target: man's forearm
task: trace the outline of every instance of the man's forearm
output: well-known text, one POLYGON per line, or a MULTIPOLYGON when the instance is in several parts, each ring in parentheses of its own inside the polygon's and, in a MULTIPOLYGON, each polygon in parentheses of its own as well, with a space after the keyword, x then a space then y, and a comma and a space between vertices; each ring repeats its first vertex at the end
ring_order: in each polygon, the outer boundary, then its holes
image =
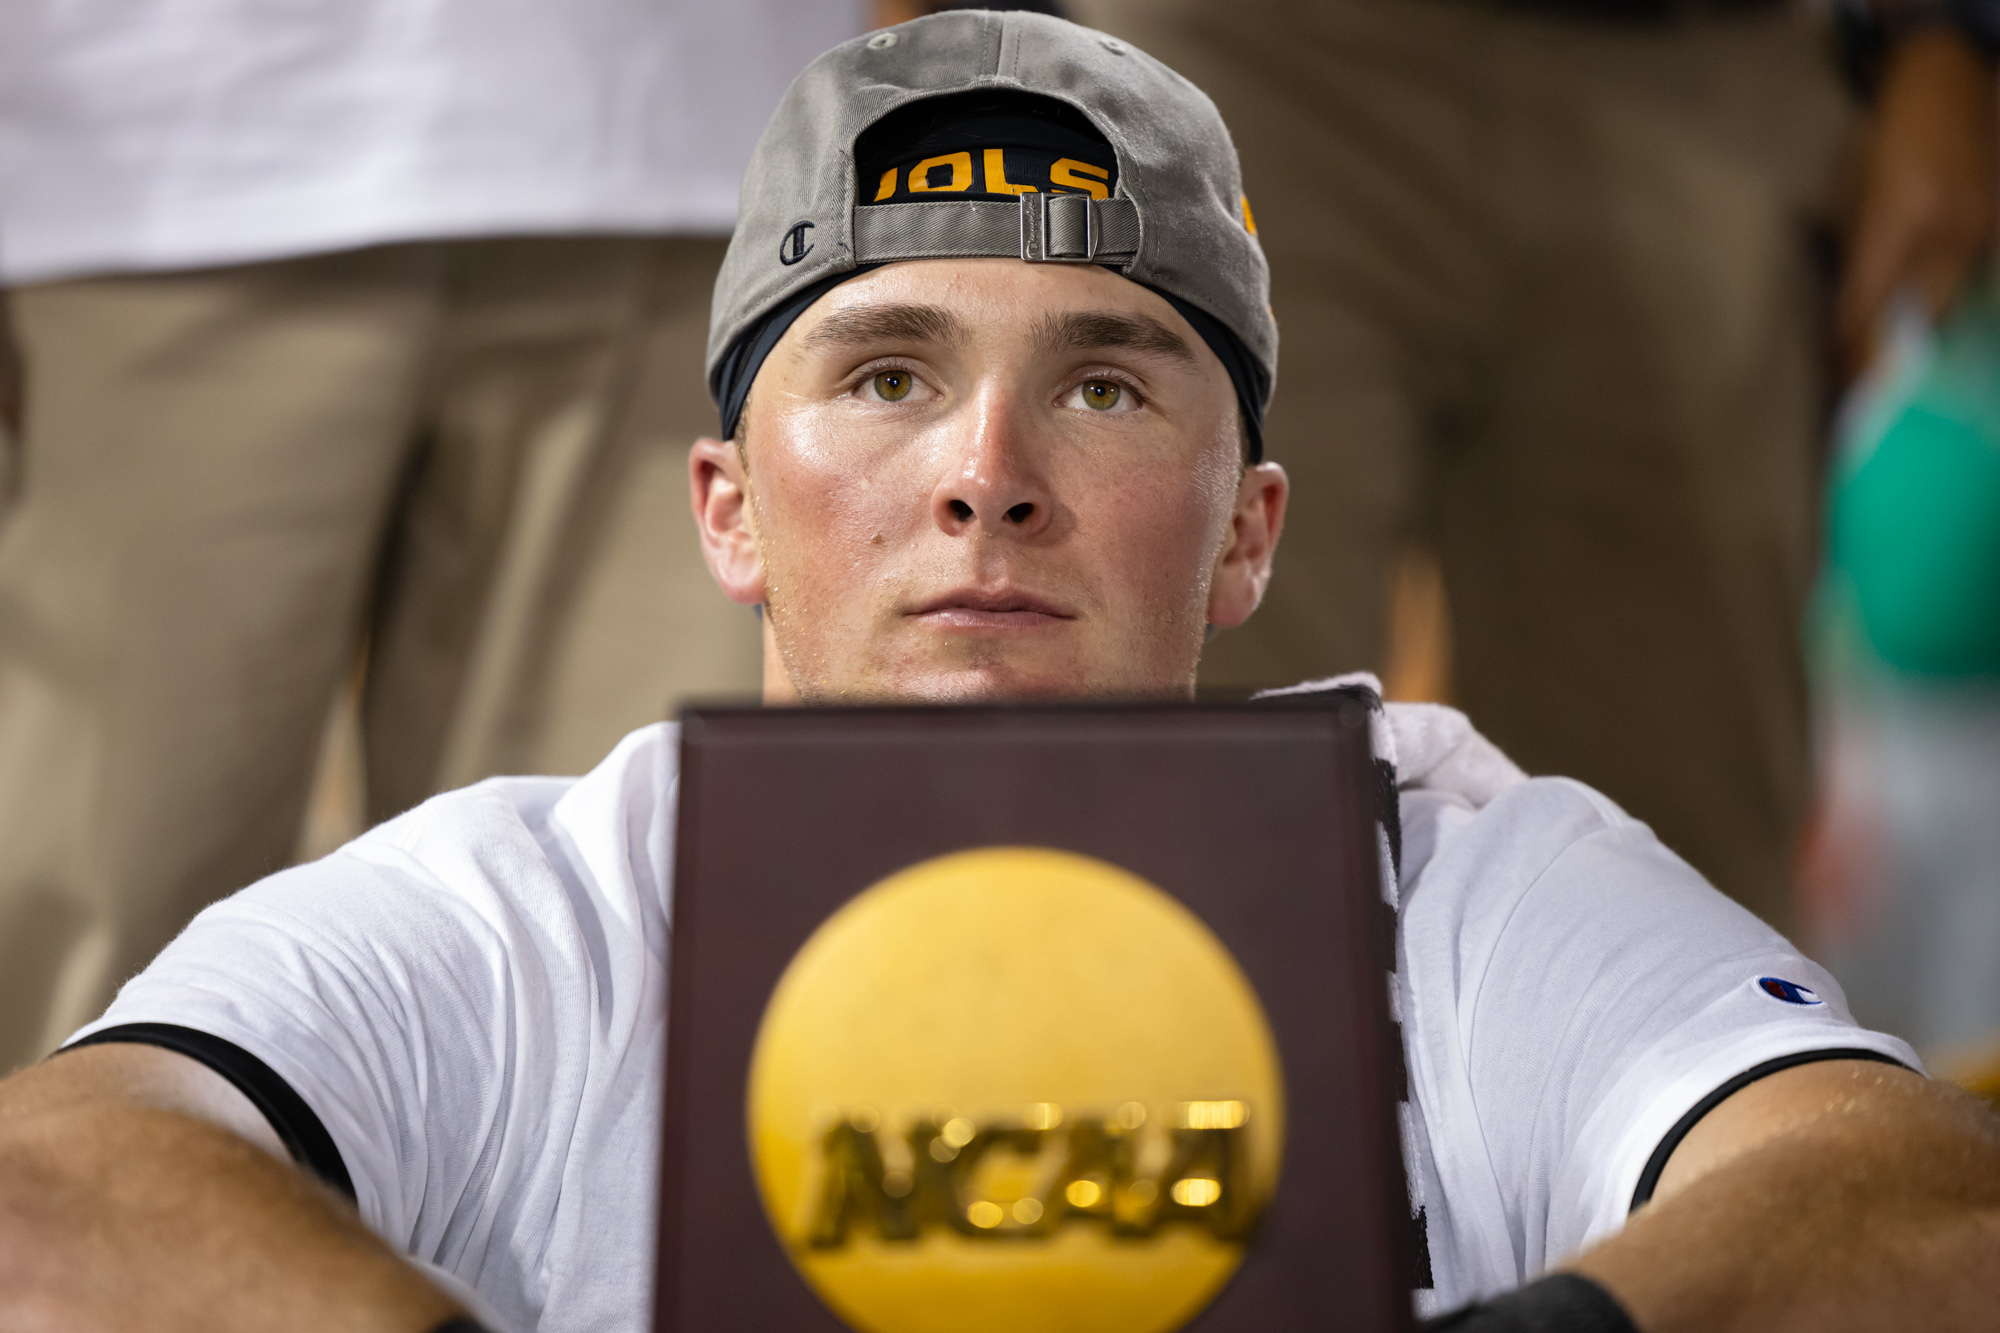
POLYGON ((347 1205, 297 1171, 223 1128, 183 1114, 135 1102, 99 1101, 25 1108, 0 1105, 0 1329, 93 1333, 97 1330, 227 1331, 302 1328, 377 1333, 425 1333, 455 1312, 453 1303, 371 1234, 347 1205))
POLYGON ((1623 1231, 1569 1265, 1611 1289, 1646 1333, 1677 1333, 1681 1330, 1895 1330, 1990 1329, 2000 1305, 2000 1141, 1993 1118, 1968 1097, 1892 1072, 1831 1096, 1823 1113, 1718 1165, 1674 1195, 1642 1210, 1623 1231))

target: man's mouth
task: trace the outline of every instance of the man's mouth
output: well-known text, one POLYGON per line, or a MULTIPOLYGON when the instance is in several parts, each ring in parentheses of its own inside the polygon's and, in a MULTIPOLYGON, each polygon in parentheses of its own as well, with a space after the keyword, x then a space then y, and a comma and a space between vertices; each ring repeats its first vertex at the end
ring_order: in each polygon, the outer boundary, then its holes
POLYGON ((1003 587, 998 589, 960 588, 925 600, 907 613, 913 618, 945 629, 988 630, 1028 630, 1049 627, 1074 619, 1074 613, 1057 602, 1028 592, 1003 587))

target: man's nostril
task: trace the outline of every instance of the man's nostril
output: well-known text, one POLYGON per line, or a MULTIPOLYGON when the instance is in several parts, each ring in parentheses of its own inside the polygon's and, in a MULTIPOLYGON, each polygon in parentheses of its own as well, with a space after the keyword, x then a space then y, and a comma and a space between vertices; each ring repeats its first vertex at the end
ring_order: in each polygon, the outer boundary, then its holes
POLYGON ((954 499, 949 502, 949 508, 954 518, 960 521, 966 521, 972 518, 973 511, 970 505, 961 500, 954 499))
POLYGON ((1029 502, 1022 502, 1007 510, 1005 516, 1007 520, 1016 524, 1024 524, 1032 515, 1035 507, 1029 502))

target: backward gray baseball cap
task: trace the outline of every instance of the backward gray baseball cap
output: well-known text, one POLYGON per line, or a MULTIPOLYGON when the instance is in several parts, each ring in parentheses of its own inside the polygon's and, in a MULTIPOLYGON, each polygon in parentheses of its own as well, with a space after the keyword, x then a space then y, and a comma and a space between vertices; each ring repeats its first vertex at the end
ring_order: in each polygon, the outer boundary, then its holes
POLYGON ((1255 232, 1233 143, 1212 101, 1188 80, 1119 39, 1041 13, 959 10, 928 16, 848 41, 817 58, 794 81, 758 142, 742 185, 738 221, 715 286, 706 359, 708 381, 729 430, 772 338, 757 339, 776 313, 796 313, 841 278, 884 263, 916 259, 997 257, 1106 266, 1165 295, 1220 352, 1210 324, 1219 323, 1248 356, 1224 356, 1255 437, 1275 378, 1278 338, 1269 303, 1269 271, 1255 232), (1118 158, 1109 197, 1052 189, 1020 193, 1012 202, 948 196, 862 206, 856 141, 883 117, 920 100, 981 91, 1007 91, 1057 99, 1083 114, 1118 158))

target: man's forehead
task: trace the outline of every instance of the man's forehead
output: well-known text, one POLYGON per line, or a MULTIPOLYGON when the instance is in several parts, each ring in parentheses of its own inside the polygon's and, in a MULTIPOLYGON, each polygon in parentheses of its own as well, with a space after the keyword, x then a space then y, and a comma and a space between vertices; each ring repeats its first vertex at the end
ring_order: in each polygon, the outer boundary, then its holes
POLYGON ((1183 322, 1160 297, 1115 276, 1038 272, 1004 261, 977 261, 981 269, 970 283, 958 265, 902 265, 853 281, 825 295, 799 322, 797 344, 805 352, 852 349, 882 343, 961 348, 985 337, 1027 342, 1039 353, 1123 349, 1195 364, 1199 358, 1183 322))
MULTIPOLYGON (((892 301, 868 301, 831 310, 803 329, 799 345, 805 351, 849 350, 881 344, 926 345, 958 349, 973 341, 976 327, 950 309, 935 304, 892 301)), ((1017 327, 998 330, 1005 336, 1024 335, 1037 352, 1056 354, 1097 350, 1124 349, 1194 364, 1198 357, 1186 338, 1150 314, 1103 310, 1066 310, 1023 316, 1017 327)), ((982 331, 995 332, 991 323, 981 323, 982 331)))

